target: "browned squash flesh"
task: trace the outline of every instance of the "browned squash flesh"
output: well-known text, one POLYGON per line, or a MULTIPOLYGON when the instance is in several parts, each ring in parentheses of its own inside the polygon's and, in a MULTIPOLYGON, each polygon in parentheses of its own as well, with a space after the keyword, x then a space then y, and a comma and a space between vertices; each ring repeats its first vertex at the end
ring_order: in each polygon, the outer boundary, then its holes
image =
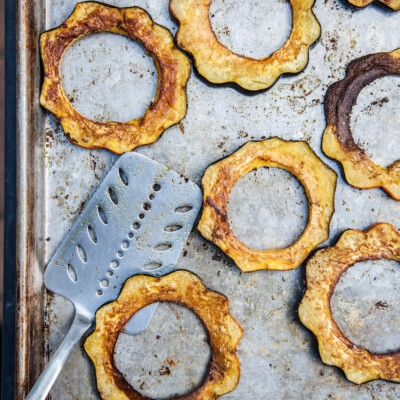
POLYGON ((145 11, 137 7, 125 8, 115 8, 92 2, 78 3, 72 14, 62 25, 41 35, 40 42, 45 75, 40 101, 43 106, 55 115, 61 123, 67 138, 73 143, 86 148, 106 148, 116 153, 122 153, 133 150, 138 146, 152 143, 170 126, 180 121, 186 114, 186 85, 190 71, 190 64, 187 57, 175 47, 171 33, 164 28, 154 23, 145 11), (60 67, 63 55, 69 46, 83 36, 95 32, 104 32, 106 31, 126 36, 141 44, 153 56, 158 72, 158 88, 156 98, 142 117, 126 122, 96 122, 81 115, 70 103, 62 87, 60 76, 60 67))
POLYGON ((117 300, 102 307, 96 312, 96 329, 87 339, 84 346, 96 369, 97 387, 103 400, 137 400, 141 399, 152 400, 138 393, 124 378, 120 371, 116 368, 113 356, 119 333, 132 316, 141 309, 155 302, 173 302, 191 309, 203 321, 208 333, 212 354, 208 372, 201 386, 191 393, 174 399, 189 400, 212 400, 235 389, 239 381, 240 373, 240 364, 236 354, 236 347, 242 336, 243 330, 239 323, 230 315, 228 299, 224 296, 209 290, 205 287, 197 276, 187 271, 177 271, 160 278, 138 275, 127 280, 117 300))
POLYGON ((263 269, 291 270, 298 267, 316 246, 326 240, 329 236, 329 225, 334 209, 334 199, 337 175, 321 161, 310 148, 306 142, 288 142, 275 138, 256 142, 249 142, 236 152, 225 159, 209 167, 206 171, 202 180, 204 191, 204 200, 202 216, 198 228, 204 237, 220 247, 228 256, 232 258, 240 269, 245 272, 263 269), (227 211, 227 204, 229 195, 234 185, 241 176, 260 167, 276 167, 284 169, 291 173, 301 182, 305 189, 309 200, 309 218, 307 226, 299 240, 289 247, 282 249, 254 250, 247 246, 236 238, 229 225, 227 211))
MULTIPOLYGON (((400 0, 379 0, 381 3, 393 9, 394 10, 399 10, 400 8, 400 0)), ((355 6, 360 7, 364 7, 368 5, 374 1, 375 0, 348 0, 349 2, 355 6)))
POLYGON ((400 382, 400 352, 384 354, 375 354, 352 343, 341 331, 333 319, 330 303, 331 297, 342 274, 355 263, 367 260, 374 260, 383 259, 400 261, 400 234, 391 224, 380 223, 366 231, 350 230, 344 232, 336 245, 332 247, 318 251, 309 261, 306 268, 307 288, 299 308, 299 315, 302 323, 316 335, 322 360, 325 364, 339 367, 345 372, 347 379, 357 384, 376 379, 384 379, 400 382))
POLYGON ((320 26, 312 10, 314 0, 290 0, 293 18, 292 23, 292 31, 290 37, 280 49, 263 59, 254 59, 242 56, 231 51, 219 42, 212 29, 209 14, 210 5, 212 0, 170 0, 170 11, 180 25, 176 38, 179 46, 193 55, 198 72, 209 81, 216 84, 233 82, 245 89, 254 91, 269 88, 283 73, 296 73, 307 67, 309 46, 317 40, 321 31, 320 26))
POLYGON ((365 189, 381 187, 395 199, 400 201, 400 160, 386 168, 376 165, 366 154, 363 150, 358 147, 353 138, 350 126, 350 114, 360 92, 364 87, 376 79, 383 76, 400 74, 400 49, 387 53, 379 53, 365 56, 351 62, 348 67, 346 77, 330 86, 325 97, 325 111, 327 123, 323 138, 322 147, 326 155, 342 163, 347 182, 356 187, 365 189))

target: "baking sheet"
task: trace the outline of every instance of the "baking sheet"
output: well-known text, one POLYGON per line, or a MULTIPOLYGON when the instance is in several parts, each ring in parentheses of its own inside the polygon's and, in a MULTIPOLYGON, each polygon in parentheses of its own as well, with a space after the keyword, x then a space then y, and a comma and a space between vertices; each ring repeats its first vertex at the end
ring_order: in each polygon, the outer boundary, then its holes
MULTIPOLYGON (((339 174, 330 239, 322 245, 332 244, 346 228, 364 229, 377 222, 388 222, 400 229, 400 205, 380 190, 359 190, 345 184, 340 166, 323 155, 320 148, 325 122, 322 103, 327 87, 344 76, 345 66, 353 59, 369 53, 394 50, 399 44, 400 14, 373 5, 359 11, 338 0, 316 1, 314 10, 322 26, 322 36, 311 50, 308 67, 298 75, 283 77, 268 91, 248 97, 233 88, 208 86, 193 70, 188 85, 188 113, 181 123, 168 129, 156 143, 136 150, 179 172, 199 184, 208 165, 230 154, 248 141, 276 136, 288 140, 306 140, 323 161, 339 174)), ((223 399, 372 399, 392 399, 400 396, 400 385, 378 380, 358 386, 348 382, 340 370, 321 364, 314 336, 300 324, 296 311, 304 288, 304 266, 289 272, 265 271, 244 274, 219 250, 193 230, 177 266, 197 273, 207 286, 228 296, 232 314, 243 326, 245 333, 237 349, 242 371, 239 387, 223 399)), ((28 320, 37 327, 19 351, 19 376, 25 380, 18 390, 21 395, 33 382, 39 372, 34 360, 51 358, 69 328, 73 311, 71 304, 61 297, 45 293, 40 286, 41 272, 74 220, 117 157, 106 150, 86 150, 72 145, 65 139, 61 127, 51 115, 42 112, 34 123, 21 130, 20 144, 34 143, 29 159, 38 163, 29 168, 36 171, 37 179, 33 183, 21 164, 21 196, 26 198, 32 185, 41 183, 34 191, 33 210, 20 211, 20 260, 34 275, 36 282, 29 290, 37 292, 34 302, 20 312, 20 328, 27 327, 26 318, 45 304, 45 314, 28 320), (34 243, 34 257, 21 257, 28 236, 34 243), (23 235, 33 213, 38 224, 33 231, 23 235), (27 363, 28 351, 39 356, 27 363)), ((156 84, 155 70, 151 58, 128 39, 104 33, 82 38, 65 54, 62 67, 64 88, 78 109, 85 115, 98 119, 128 120, 141 114, 154 96, 156 84)), ((146 332, 136 337, 121 335, 116 349, 116 363, 132 385, 146 394, 161 398, 188 391, 201 381, 209 355, 203 327, 187 310, 175 306, 161 305, 146 332)), ((233 229, 241 240, 258 248, 289 245, 300 234, 307 221, 307 200, 300 184, 288 173, 275 169, 262 169, 242 177, 232 192, 228 209, 233 229)), ((339 325, 350 338, 372 350, 383 351, 399 349, 400 275, 397 263, 367 262, 355 266, 343 276, 332 299, 333 312, 339 325)), ((290 20, 290 7, 286 1, 264 1, 214 0, 211 10, 213 27, 221 41, 237 51, 256 57, 274 50, 284 42, 290 20), (266 31, 261 42, 261 28, 266 31)), ((395 161, 400 142, 398 131, 400 95, 400 78, 386 77, 370 85, 361 92, 352 120, 354 137, 375 161, 385 166, 395 161)), ((80 344, 77 346, 51 391, 50 399, 98 399, 93 368, 80 344)), ((36 11, 32 13, 38 32, 58 26, 72 11, 76 2, 71 0, 38 0, 25 5, 36 11)), ((108 1, 111 5, 139 6, 147 10, 155 21, 175 33, 178 25, 169 17, 167 0, 108 1)), ((32 103, 22 105, 36 115, 40 75, 34 68, 28 83, 35 88, 32 103)), ((26 17, 29 10, 20 8, 26 17)))

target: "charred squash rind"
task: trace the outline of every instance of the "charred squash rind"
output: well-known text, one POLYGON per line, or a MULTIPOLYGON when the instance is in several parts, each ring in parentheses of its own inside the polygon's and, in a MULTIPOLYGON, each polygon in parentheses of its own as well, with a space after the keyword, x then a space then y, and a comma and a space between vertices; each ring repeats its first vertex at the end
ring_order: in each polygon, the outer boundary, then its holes
MULTIPOLYGON (((381 3, 393 9, 394 10, 399 10, 400 8, 400 0, 379 0, 381 3)), ((368 5, 374 1, 375 0, 348 0, 350 4, 351 4, 357 7, 364 7, 368 5)))
POLYGON ((299 308, 299 316, 303 324, 315 334, 318 340, 320 353, 323 363, 341 368, 345 372, 347 379, 358 384, 375 379, 384 379, 400 382, 400 352, 387 354, 376 354, 359 347, 350 341, 341 331, 333 319, 330 303, 331 297, 342 274, 355 263, 368 260, 386 259, 400 261, 400 234, 391 224, 381 223, 374 226, 365 232, 351 230, 344 232, 336 245, 332 247, 318 251, 309 261, 306 268, 307 278, 307 289, 299 308))
POLYGON ((78 3, 72 14, 62 25, 41 35, 40 43, 45 72, 45 76, 40 99, 41 104, 56 116, 61 123, 68 139, 73 143, 86 148, 106 148, 118 154, 133 150, 138 146, 152 143, 170 126, 180 121, 186 114, 186 85, 190 72, 190 64, 188 58, 175 47, 172 36, 168 30, 154 23, 148 14, 140 8, 115 8, 92 2, 78 3), (158 71, 158 88, 156 98, 142 117, 124 123, 112 122, 96 122, 81 115, 70 103, 62 87, 60 76, 60 67, 63 55, 68 47, 81 37, 91 33, 106 31, 129 37, 144 46, 152 55, 158 71))
POLYGON ((356 145, 352 136, 350 125, 350 114, 360 92, 364 87, 376 79, 383 76, 400 74, 400 48, 390 53, 379 53, 365 56, 351 62, 348 67, 346 77, 330 86, 325 97, 325 112, 327 120, 327 126, 323 137, 322 148, 326 155, 342 163, 347 182, 356 187, 366 189, 370 188, 381 187, 395 199, 400 201, 400 160, 385 168, 381 167, 372 162, 365 152, 356 145))
POLYGON ((232 258, 240 269, 246 272, 264 269, 291 270, 298 267, 316 246, 326 240, 329 236, 329 225, 334 209, 334 199, 337 175, 321 161, 310 148, 306 142, 288 142, 275 138, 258 142, 249 142, 236 152, 225 159, 209 167, 206 171, 202 180, 204 191, 203 213, 198 227, 199 231, 209 240, 220 247, 226 254, 232 258), (307 227, 298 241, 285 249, 255 250, 250 248, 236 238, 230 228, 227 213, 227 204, 229 195, 234 185, 241 176, 259 167, 276 167, 284 169, 290 172, 304 185, 309 201, 309 219, 307 227))
POLYGON ((177 271, 160 278, 138 275, 127 280, 120 295, 117 300, 99 309, 96 314, 96 329, 87 339, 85 343, 85 349, 92 360, 96 370, 97 386, 102 398, 106 400, 150 399, 141 395, 129 385, 115 365, 113 355, 115 346, 119 333, 132 316, 141 309, 155 302, 174 302, 190 309, 197 314, 204 324, 209 336, 212 354, 208 372, 201 386, 191 393, 174 399, 187 400, 212 400, 235 389, 239 381, 240 373, 240 364, 236 354, 236 347, 242 336, 243 330, 239 323, 230 315, 228 299, 224 296, 209 290, 204 286, 198 277, 187 271, 177 271))
POLYGON ((239 55, 231 51, 219 42, 213 31, 209 17, 209 11, 211 0, 170 0, 170 9, 171 13, 180 25, 176 38, 179 46, 193 55, 198 72, 209 81, 216 84, 233 82, 245 89, 254 91, 269 88, 283 73, 298 73, 306 67, 308 60, 308 47, 317 40, 320 34, 321 28, 312 10, 314 0, 290 0, 293 17, 293 27, 290 37, 280 49, 263 59, 253 59, 239 55))

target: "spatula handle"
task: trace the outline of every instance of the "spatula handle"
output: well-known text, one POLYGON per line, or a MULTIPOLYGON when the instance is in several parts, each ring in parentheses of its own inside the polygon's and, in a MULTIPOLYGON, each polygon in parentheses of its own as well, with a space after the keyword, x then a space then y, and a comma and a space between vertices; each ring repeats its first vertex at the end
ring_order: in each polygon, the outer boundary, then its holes
POLYGON ((58 349, 44 370, 36 383, 27 397, 26 400, 44 400, 48 394, 55 381, 70 355, 73 349, 83 335, 90 327, 94 322, 76 313, 72 324, 69 331, 58 349))

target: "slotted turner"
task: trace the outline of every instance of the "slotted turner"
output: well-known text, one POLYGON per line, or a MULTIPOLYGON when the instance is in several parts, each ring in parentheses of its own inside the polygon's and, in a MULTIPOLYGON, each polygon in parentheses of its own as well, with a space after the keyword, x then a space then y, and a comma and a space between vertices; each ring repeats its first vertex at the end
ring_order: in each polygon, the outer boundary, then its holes
MULTIPOLYGON (((95 311, 105 303, 116 299, 126 279, 136 274, 144 273, 159 276, 166 274, 174 268, 201 206, 202 194, 198 186, 182 176, 162 165, 138 153, 126 153, 118 159, 80 215, 47 266, 44 275, 44 282, 47 289, 69 299, 75 305, 75 314, 73 322, 68 333, 27 398, 29 400, 44 400, 77 342, 95 321, 95 311)), ((157 305, 153 304, 135 315, 124 329, 130 333, 138 333, 145 329, 157 305)))

